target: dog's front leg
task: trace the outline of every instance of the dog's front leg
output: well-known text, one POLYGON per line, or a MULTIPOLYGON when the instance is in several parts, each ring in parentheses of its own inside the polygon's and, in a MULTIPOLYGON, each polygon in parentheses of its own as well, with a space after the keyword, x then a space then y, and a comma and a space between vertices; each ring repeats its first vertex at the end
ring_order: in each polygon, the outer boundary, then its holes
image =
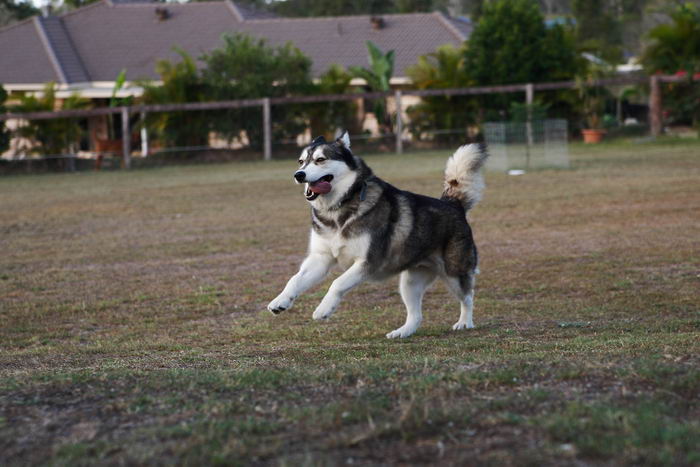
POLYGON ((334 313, 342 298, 346 293, 367 279, 366 265, 366 261, 357 261, 331 284, 330 288, 313 314, 313 319, 317 320, 329 318, 334 313))
POLYGON ((298 273, 293 276, 288 282, 282 293, 267 305, 268 310, 275 314, 290 309, 298 296, 305 291, 320 282, 327 274, 336 260, 330 255, 318 253, 313 253, 306 258, 303 262, 298 273))

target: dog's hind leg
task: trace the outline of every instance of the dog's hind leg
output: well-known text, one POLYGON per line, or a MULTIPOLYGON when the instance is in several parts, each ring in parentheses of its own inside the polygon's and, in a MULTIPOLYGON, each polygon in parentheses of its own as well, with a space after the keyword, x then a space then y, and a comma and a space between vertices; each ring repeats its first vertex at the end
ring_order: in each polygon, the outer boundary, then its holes
POLYGON ((422 320, 422 301, 425 291, 433 282, 436 276, 435 272, 426 268, 414 268, 402 272, 400 276, 400 293, 406 307, 407 313, 406 323, 401 327, 387 334, 386 338, 403 338, 408 337, 414 333, 420 325, 422 320))
POLYGON ((453 325, 453 330, 469 329, 474 328, 473 318, 474 285, 475 281, 474 274, 468 274, 460 277, 448 276, 445 277, 446 284, 451 292, 460 301, 460 316, 458 322, 453 325))

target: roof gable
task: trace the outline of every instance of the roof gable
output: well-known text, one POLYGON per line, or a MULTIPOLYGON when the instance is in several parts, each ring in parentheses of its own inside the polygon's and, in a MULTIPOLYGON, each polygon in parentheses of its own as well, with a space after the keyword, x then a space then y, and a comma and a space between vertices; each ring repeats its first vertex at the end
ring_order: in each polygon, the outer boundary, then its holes
POLYGON ((366 40, 373 40, 383 51, 396 50, 395 76, 405 76, 406 68, 415 63, 420 55, 432 52, 444 43, 460 44, 467 36, 464 26, 439 13, 426 13, 383 15, 383 27, 375 28, 368 15, 335 17, 282 18, 244 8, 229 1, 177 3, 126 2, 122 0, 103 0, 57 17, 38 19, 39 30, 26 26, 0 30, 0 82, 41 82, 55 80, 73 83, 88 81, 113 81, 122 69, 126 68, 129 80, 156 78, 155 65, 159 59, 178 60, 177 47, 196 57, 222 45, 222 34, 240 32, 266 39, 272 46, 291 42, 313 61, 312 74, 317 77, 332 64, 367 66, 366 40), (155 13, 157 8, 167 8, 167 15, 155 13), (46 36, 47 46, 42 46, 41 28, 46 36))
POLYGON ((35 17, 35 24, 49 56, 52 61, 57 74, 63 83, 86 82, 90 80, 79 56, 76 52, 73 42, 60 17, 51 16, 53 17, 35 17))

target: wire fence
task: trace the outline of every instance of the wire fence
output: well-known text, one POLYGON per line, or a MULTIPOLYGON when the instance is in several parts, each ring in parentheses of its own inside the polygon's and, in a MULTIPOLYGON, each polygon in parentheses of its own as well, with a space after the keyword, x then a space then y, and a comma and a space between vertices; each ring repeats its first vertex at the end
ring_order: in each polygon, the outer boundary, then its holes
MULTIPOLYGON (((32 138, 13 137, 10 150, 3 157, 0 171, 13 171, 12 163, 21 163, 27 171, 126 168, 171 163, 283 158, 298 155, 298 150, 321 132, 330 137, 337 126, 349 129, 354 148, 362 152, 401 152, 452 147, 480 136, 491 146, 493 168, 505 170, 515 167, 565 167, 569 164, 565 148, 570 128, 566 121, 535 121, 529 112, 526 123, 489 122, 480 126, 475 123, 488 102, 484 99, 516 93, 526 109, 532 109, 536 93, 578 89, 582 83, 568 82, 521 84, 451 89, 416 90, 235 100, 231 101, 129 106, 0 115, 0 121, 15 129, 45 125, 43 133, 43 155, 32 155, 32 138), (46 150, 62 146, 51 139, 49 122, 70 122, 80 130, 80 137, 64 143, 60 151, 46 150), (225 134, 215 131, 218 124, 236 121, 243 130, 225 134), (371 111, 376 100, 384 101, 388 117, 382 118, 371 111), (109 133, 120 138, 105 139, 109 133)), ((632 76, 604 79, 584 84, 590 86, 649 85, 649 124, 652 135, 660 135, 662 122, 660 82, 678 82, 678 76, 632 76)))
POLYGON ((569 168, 568 147, 568 124, 566 120, 559 119, 525 122, 488 122, 484 124, 484 137, 489 149, 490 156, 486 167, 492 170, 506 171, 513 170, 525 170, 547 168, 569 168))

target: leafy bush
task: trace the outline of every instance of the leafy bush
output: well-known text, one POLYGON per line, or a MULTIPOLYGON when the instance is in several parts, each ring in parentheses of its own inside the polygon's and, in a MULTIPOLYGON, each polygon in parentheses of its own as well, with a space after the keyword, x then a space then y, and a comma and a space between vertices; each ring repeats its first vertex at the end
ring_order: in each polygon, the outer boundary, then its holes
MULTIPOLYGON (((212 100, 226 100, 252 98, 277 97, 306 94, 312 91, 311 75, 311 60, 290 43, 276 47, 268 46, 264 39, 257 39, 241 34, 231 36, 224 35, 224 46, 200 57, 205 66, 201 73, 202 81, 212 100)), ((262 147, 262 109, 257 107, 217 112, 216 118, 212 122, 212 129, 229 140, 235 139, 245 132, 252 146, 257 148, 262 147)), ((272 132, 276 140, 294 137, 306 128, 306 120, 302 106, 285 105, 273 107, 272 132)))
MULTIPOLYGON (((207 99, 207 92, 198 71, 194 59, 184 51, 177 50, 182 60, 176 64, 166 60, 159 61, 156 66, 156 71, 160 76, 163 85, 158 85, 150 83, 140 83, 144 89, 143 100, 145 104, 166 104, 196 102, 201 102, 207 99)), ((209 118, 205 113, 189 111, 185 112, 165 112, 148 114, 146 124, 154 132, 153 136, 167 146, 199 146, 207 144, 210 125, 209 118)))
MULTIPOLYGON (((444 142, 463 141, 466 133, 467 126, 476 121, 477 110, 475 98, 467 96, 436 96, 422 98, 421 102, 408 108, 407 113, 410 120, 408 127, 414 138, 419 139, 432 139, 444 142), (434 133, 439 129, 460 129, 465 131, 459 133, 434 133)), ((465 59, 464 54, 466 45, 458 48, 448 44, 439 47, 435 52, 419 57, 418 63, 408 68, 407 73, 418 89, 442 89, 466 87, 472 84, 465 66, 465 59)))
POLYGON ((688 78, 683 82, 664 85, 664 105, 668 112, 671 121, 679 123, 691 123, 696 127, 700 126, 700 83, 691 81, 695 77, 700 77, 700 8, 691 3, 678 5, 671 13, 672 23, 660 25, 650 31, 649 36, 651 42, 644 52, 643 57, 643 63, 647 72, 653 74, 658 72, 675 74, 688 78))
MULTIPOLYGON (((63 118, 59 119, 35 120, 28 121, 14 130, 16 136, 29 140, 30 144, 21 148, 20 152, 38 154, 46 156, 63 154, 67 151, 72 151, 78 143, 82 133, 82 129, 76 119, 63 118)), ((54 83, 47 83, 40 98, 34 95, 25 95, 20 98, 20 103, 11 107, 11 111, 21 113, 48 111, 56 111, 57 104, 54 83)), ((75 93, 62 101, 61 110, 71 110, 87 108, 90 104, 89 100, 83 98, 75 93)))
POLYGON ((576 51, 572 40, 560 24, 547 29, 536 2, 525 0, 499 0, 484 4, 483 13, 469 40, 469 47, 465 49, 466 69, 477 85, 491 85, 517 83, 554 81, 573 77, 577 69, 576 51))
MULTIPOLYGON (((492 2, 484 3, 482 13, 469 41, 469 47, 465 49, 465 69, 476 85, 494 85, 520 83, 532 83, 572 79, 581 65, 577 55, 572 32, 560 25, 547 28, 537 3, 527 0, 498 0, 492 2)), ((522 100, 522 97, 511 94, 479 97, 481 108, 489 110, 481 117, 502 119, 514 100, 522 100)), ((543 97, 545 105, 552 105, 559 97, 557 93, 548 93, 543 97)))
MULTIPOLYGON (((308 116, 313 137, 323 135, 329 140, 335 137, 335 132, 339 129, 345 129, 352 133, 358 133, 360 129, 356 116, 356 105, 351 101, 334 101, 307 105, 305 112, 308 116)), ((332 65, 313 86, 313 93, 321 95, 326 94, 343 94, 348 92, 352 89, 350 85, 353 76, 340 65, 332 65)))
MULTIPOLYGON (((355 77, 361 78, 365 80, 369 89, 376 92, 383 92, 390 91, 390 80, 393 75, 394 67, 394 50, 389 51, 385 54, 371 41, 367 41, 369 68, 353 66, 349 67, 350 73, 355 77)), ((381 133, 392 133, 391 119, 386 111, 386 99, 382 98, 374 99, 373 106, 373 111, 379 124, 381 133)))
POLYGON ((573 0, 571 6, 576 22, 575 33, 577 48, 582 52, 588 52, 610 63, 619 63, 623 61, 622 38, 623 24, 617 16, 619 12, 625 10, 629 13, 633 8, 629 1, 627 5, 616 5, 608 0, 573 0))

